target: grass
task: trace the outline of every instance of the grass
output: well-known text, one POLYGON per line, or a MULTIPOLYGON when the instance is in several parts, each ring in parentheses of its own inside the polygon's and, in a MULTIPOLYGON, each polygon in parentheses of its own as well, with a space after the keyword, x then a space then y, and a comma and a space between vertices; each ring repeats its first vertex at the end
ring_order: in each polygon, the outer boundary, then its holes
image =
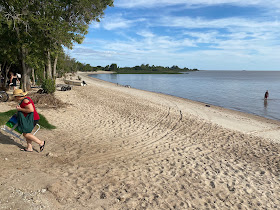
MULTIPOLYGON (((1 112, 0 115, 0 125, 4 125, 11 117, 13 115, 18 111, 16 110, 12 110, 5 112, 1 112)), ((51 125, 43 115, 39 113, 40 119, 39 123, 41 127, 49 130, 57 128, 53 125, 51 125)))
POLYGON ((57 128, 55 126, 50 124, 47 120, 42 114, 38 113, 40 117, 39 123, 41 127, 42 127, 49 130, 57 128))
POLYGON ((4 125, 10 118, 10 117, 16 113, 16 110, 12 110, 5 112, 1 112, 0 115, 0 125, 4 125))

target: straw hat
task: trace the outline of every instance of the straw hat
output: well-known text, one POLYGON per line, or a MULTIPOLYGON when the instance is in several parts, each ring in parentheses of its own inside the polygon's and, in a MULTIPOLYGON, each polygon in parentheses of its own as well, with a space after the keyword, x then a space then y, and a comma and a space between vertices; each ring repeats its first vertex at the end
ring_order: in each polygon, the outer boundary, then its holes
POLYGON ((27 92, 23 92, 23 90, 21 89, 15 89, 13 92, 13 96, 23 96, 27 95, 27 92))

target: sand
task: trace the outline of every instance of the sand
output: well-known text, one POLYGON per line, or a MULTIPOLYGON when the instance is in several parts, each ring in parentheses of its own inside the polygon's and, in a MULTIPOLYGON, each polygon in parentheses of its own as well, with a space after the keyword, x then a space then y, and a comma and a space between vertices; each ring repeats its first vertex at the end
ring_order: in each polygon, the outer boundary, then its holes
MULTIPOLYGON (((0 131, 0 209, 195 209, 275 209, 280 207, 280 161, 280 122, 213 106, 209 107, 205 104, 175 97, 129 88, 87 77, 86 73, 78 73, 89 85, 82 87, 75 86, 71 91, 58 91, 54 94, 61 100, 70 104, 67 108, 51 109, 37 108, 57 129, 51 131, 42 129, 36 135, 41 139, 46 141, 46 148, 42 153, 38 153, 38 145, 34 145, 34 152, 30 153, 18 151, 26 144, 0 131)), ((14 108, 14 102, 0 103, 0 112, 14 108)), ((63 83, 59 78, 57 83, 63 83)))

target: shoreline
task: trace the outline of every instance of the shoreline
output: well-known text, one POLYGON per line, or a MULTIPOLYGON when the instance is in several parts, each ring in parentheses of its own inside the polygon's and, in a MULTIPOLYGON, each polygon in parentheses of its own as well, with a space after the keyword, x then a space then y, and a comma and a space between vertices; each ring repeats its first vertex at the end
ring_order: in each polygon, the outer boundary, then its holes
MULTIPOLYGON (((263 138, 267 138, 273 141, 280 143, 280 121, 263 117, 249 113, 244 112, 230 109, 205 103, 171 95, 143 90, 134 88, 130 88, 132 89, 154 94, 168 97, 172 100, 175 99, 181 103, 187 102, 192 108, 186 110, 197 117, 212 123, 218 124, 220 126, 247 134, 252 134, 263 138), (210 105, 210 107, 206 107, 206 105, 210 105)), ((95 78, 89 77, 90 73, 78 72, 82 75, 90 79, 110 84, 114 86, 117 84, 95 78)), ((95 72, 95 74, 104 74, 104 70, 99 72, 95 72)))
MULTIPOLYGON (((119 86, 78 73, 88 86, 73 86, 72 91, 55 91, 55 96, 67 104, 65 108, 51 109, 37 108, 56 129, 51 131, 42 129, 35 135, 47 142, 43 153, 36 152, 40 148, 35 144, 31 153, 18 151, 26 144, 0 131, 0 169, 0 204, 3 209, 19 209, 23 206, 27 209, 113 209, 207 209, 271 209, 280 205, 279 197, 280 189, 280 163, 279 124, 239 113, 234 111, 212 106, 207 108, 204 104, 172 96, 119 86)), ((14 103, 0 103, 0 111, 14 108, 14 103)), ((63 79, 57 79, 57 84, 63 83, 63 79)))
MULTIPOLYGON (((256 117, 263 118, 269 120, 277 122, 275 123, 280 122, 280 119, 270 118, 263 116, 252 113, 247 112, 240 110, 231 108, 227 108, 222 106, 216 105, 210 104, 212 103, 207 103, 202 101, 198 101, 186 98, 185 98, 178 96, 168 94, 159 92, 150 91, 146 90, 149 92, 151 92, 161 94, 172 96, 179 98, 185 99, 191 101, 201 103, 207 105, 223 108, 227 110, 230 110, 246 114, 251 115, 256 117)), ((96 72, 88 74, 88 76, 92 74, 104 74, 104 73, 108 74, 108 72, 104 71, 100 71, 96 72)), ((81 72, 79 73, 83 73, 85 72, 81 72)), ((114 82, 113 84, 115 84, 114 82)), ((137 89, 136 87, 135 89, 137 89)), ((140 88, 139 90, 141 90, 140 88)))

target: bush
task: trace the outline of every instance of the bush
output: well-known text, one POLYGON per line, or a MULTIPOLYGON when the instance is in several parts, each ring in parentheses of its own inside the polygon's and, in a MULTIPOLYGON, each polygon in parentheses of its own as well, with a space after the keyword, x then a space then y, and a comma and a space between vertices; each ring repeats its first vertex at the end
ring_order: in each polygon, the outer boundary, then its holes
POLYGON ((55 80, 49 79, 45 79, 42 84, 42 87, 45 92, 49 94, 51 94, 55 92, 56 88, 55 84, 55 80))

